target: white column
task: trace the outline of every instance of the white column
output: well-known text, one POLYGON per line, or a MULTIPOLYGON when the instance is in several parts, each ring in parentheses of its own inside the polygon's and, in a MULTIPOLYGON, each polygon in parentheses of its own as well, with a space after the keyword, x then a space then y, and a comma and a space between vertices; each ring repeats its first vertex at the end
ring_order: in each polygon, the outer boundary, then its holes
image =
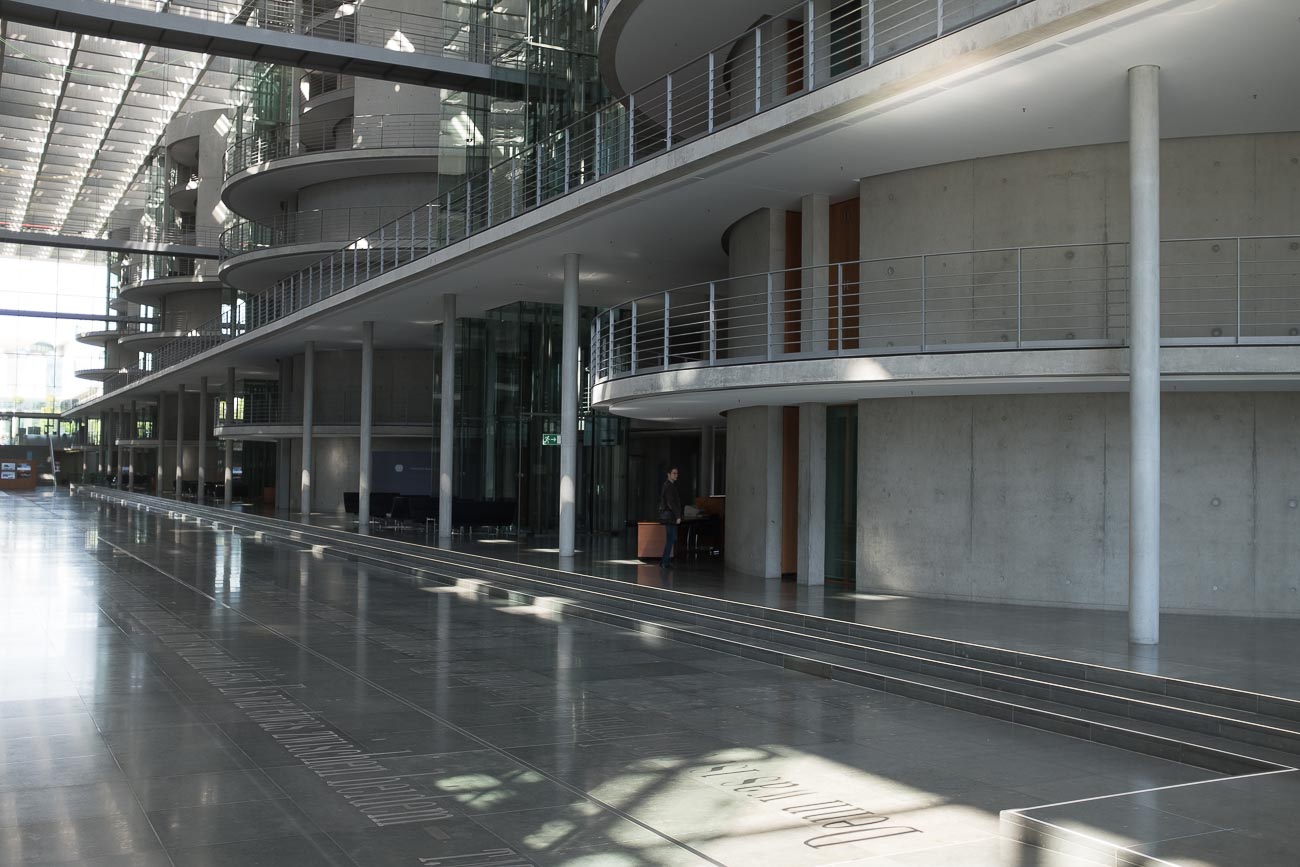
POLYGON ((456 296, 450 293, 443 296, 443 316, 441 358, 441 382, 439 456, 439 492, 438 537, 440 543, 449 543, 453 526, 452 501, 452 477, 454 469, 454 403, 456 315, 456 296))
POLYGON ((368 536, 370 519, 369 497, 370 493, 372 461, 371 455, 373 424, 373 346, 374 324, 371 320, 362 323, 361 378, 361 391, 359 452, 358 515, 358 533, 368 536))
POLYGON ((100 425, 100 439, 98 460, 99 464, 98 469, 99 473, 105 476, 108 474, 108 460, 107 451, 110 438, 110 430, 108 422, 108 414, 101 412, 99 417, 100 425))
POLYGON ((174 498, 180 501, 182 493, 183 471, 183 456, 185 435, 184 428, 184 385, 178 385, 176 415, 176 453, 174 498))
MULTIPOLYGON (((233 493, 233 441, 229 435, 223 438, 223 461, 224 465, 223 488, 223 502, 226 507, 231 506, 233 493)), ((229 427, 234 416, 235 396, 235 368, 230 366, 227 370, 226 395, 226 423, 229 427)))
POLYGON ((579 325, 578 292, 580 256, 575 253, 567 253, 564 257, 563 309, 562 316, 562 361, 561 370, 562 384, 559 510, 559 556, 573 557, 576 540, 576 502, 578 434, 578 365, 579 325))
POLYGON ((204 492, 206 481, 206 472, 208 437, 210 423, 208 416, 208 378, 204 375, 200 380, 198 412, 198 444, 197 487, 196 502, 200 505, 204 503, 204 492))
POLYGON ((1130 388, 1131 441, 1130 464, 1129 606, 1130 641, 1140 644, 1157 644, 1159 639, 1160 577, 1160 185, 1158 66, 1140 66, 1129 69, 1131 250, 1129 258, 1130 388))
POLYGON ((797 503, 797 580, 799 584, 822 585, 825 579, 825 508, 826 486, 826 404, 799 404, 799 453, 797 503))
POLYGON ((304 349, 303 396, 300 494, 300 508, 303 515, 310 515, 312 507, 313 422, 314 412, 314 341, 306 341, 304 349))
POLYGON ((158 397, 158 406, 155 423, 156 454, 155 479, 155 495, 161 497, 164 493, 164 475, 166 467, 165 461, 164 415, 167 391, 160 391, 158 397))
POLYGON ((820 352, 828 349, 830 308, 829 285, 829 198, 823 195, 807 195, 802 198, 801 243, 801 350, 805 352, 820 352))
POLYGON ((128 428, 128 438, 132 443, 128 448, 128 490, 134 490, 135 474, 135 454, 134 441, 138 436, 138 411, 137 402, 133 400, 130 406, 130 420, 128 428))

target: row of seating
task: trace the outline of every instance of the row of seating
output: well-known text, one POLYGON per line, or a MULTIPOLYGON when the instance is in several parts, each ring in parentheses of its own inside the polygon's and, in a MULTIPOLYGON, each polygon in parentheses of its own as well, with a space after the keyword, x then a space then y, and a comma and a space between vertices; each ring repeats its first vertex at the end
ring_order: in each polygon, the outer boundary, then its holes
MULTIPOLYGON (((369 496, 370 521, 400 527, 410 524, 419 525, 437 521, 439 509, 437 499, 429 495, 412 494, 408 495, 391 492, 371 492, 369 496)), ((512 526, 516 523, 517 505, 516 500, 475 500, 463 498, 452 498, 453 528, 501 527, 512 526)), ((343 492, 345 513, 355 516, 359 514, 359 492, 343 492)))

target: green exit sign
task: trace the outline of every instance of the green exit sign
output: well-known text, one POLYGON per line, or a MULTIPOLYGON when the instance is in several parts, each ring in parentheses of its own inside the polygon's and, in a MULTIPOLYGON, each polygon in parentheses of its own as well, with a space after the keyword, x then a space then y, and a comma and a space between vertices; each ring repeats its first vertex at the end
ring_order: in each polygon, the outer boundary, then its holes
POLYGON ((542 446, 557 446, 561 444, 561 436, 558 434, 542 434, 542 446))

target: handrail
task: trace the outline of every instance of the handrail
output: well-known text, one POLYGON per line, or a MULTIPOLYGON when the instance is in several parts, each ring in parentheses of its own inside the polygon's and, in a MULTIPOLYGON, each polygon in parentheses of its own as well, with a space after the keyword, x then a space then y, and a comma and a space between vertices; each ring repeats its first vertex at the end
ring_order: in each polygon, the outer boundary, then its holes
MULTIPOLYGON (((1004 0, 990 4, 956 0, 918 0, 904 10, 890 4, 880 11, 880 0, 869 0, 847 18, 840 7, 816 15, 812 2, 801 2, 652 83, 591 112, 560 131, 467 178, 465 182, 304 269, 287 276, 248 301, 245 320, 230 322, 228 312, 199 329, 200 335, 179 340, 155 354, 153 370, 132 370, 105 383, 106 393, 214 347, 234 335, 260 327, 598 181, 959 30, 1034 0, 1004 0)), ((228 157, 227 176, 240 159, 228 157)))
MULTIPOLYGON (((1113 242, 972 250, 836 263, 746 275, 684 286, 638 298, 599 313, 592 322, 589 346, 592 383, 678 368, 830 357, 1042 348, 1127 346, 1128 243, 1113 242)), ((1166 240, 1161 243, 1161 341, 1168 345, 1300 344, 1300 235, 1166 240)))
POLYGON ((225 175, 228 179, 252 166, 284 158, 318 153, 386 148, 438 148, 441 129, 441 115, 436 113, 382 115, 354 115, 323 121, 281 122, 234 141, 226 150, 225 175))
POLYGON ((312 210, 278 215, 268 223, 256 222, 240 218, 232 222, 221 235, 220 247, 222 260, 259 250, 289 245, 315 243, 346 243, 361 237, 406 211, 405 207, 375 206, 312 210))

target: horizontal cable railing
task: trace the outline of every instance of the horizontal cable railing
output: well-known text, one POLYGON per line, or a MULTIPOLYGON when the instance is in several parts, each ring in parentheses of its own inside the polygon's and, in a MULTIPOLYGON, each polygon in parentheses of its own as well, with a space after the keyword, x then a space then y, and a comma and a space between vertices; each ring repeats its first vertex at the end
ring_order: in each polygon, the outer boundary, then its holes
MULTIPOLYGON (((564 129, 467 178, 464 183, 354 241, 249 299, 246 318, 238 324, 217 320, 200 329, 203 337, 178 342, 159 353, 154 370, 183 361, 246 329, 256 329, 570 193, 576 189, 687 144, 985 18, 1033 1, 1025 0, 856 0, 816 14, 812 3, 800 3, 657 80, 586 115, 564 129)), ((227 177, 278 152, 288 156, 297 145, 288 123, 271 135, 251 136, 234 144, 227 154, 227 177)), ((150 373, 138 370, 106 383, 106 394, 150 373)), ((321 142, 356 140, 355 128, 347 137, 321 130, 321 142)))
POLYGON ((162 5, 154 0, 112 0, 112 4, 162 14, 198 18, 208 21, 303 35, 388 49, 402 53, 419 53, 453 57, 479 62, 498 64, 510 58, 512 50, 526 38, 522 17, 467 7, 462 18, 447 18, 421 13, 386 9, 366 3, 323 0, 176 0, 162 5))
POLYGON ((240 219, 235 220, 221 235, 221 254, 223 259, 258 250, 288 245, 316 243, 346 243, 365 235, 408 210, 404 207, 386 207, 374 206, 315 210, 279 215, 267 224, 240 219))
MULTIPOLYGON (((840 263, 722 279, 652 294, 606 310, 594 318, 590 334, 591 374, 596 382, 679 367, 712 366, 808 358, 1037 348, 1125 346, 1128 340, 1128 244, 1103 243, 978 250, 840 263)), ((1300 344, 1300 236, 1253 237, 1163 241, 1161 247, 1161 330, 1163 344, 1300 344)))
POLYGON ((347 90, 354 87, 355 80, 353 76, 340 73, 311 70, 303 73, 299 79, 299 91, 303 99, 308 101, 329 93, 347 90))
POLYGON ((440 144, 441 114, 424 114, 358 115, 323 121, 304 120, 296 123, 284 122, 258 131, 231 144, 226 153, 225 172, 227 179, 253 166, 279 159, 318 153, 386 148, 435 148, 440 144))
POLYGON ((121 270, 121 286, 130 286, 150 280, 166 278, 193 277, 197 271, 196 261, 192 258, 150 254, 133 255, 131 259, 121 270))

